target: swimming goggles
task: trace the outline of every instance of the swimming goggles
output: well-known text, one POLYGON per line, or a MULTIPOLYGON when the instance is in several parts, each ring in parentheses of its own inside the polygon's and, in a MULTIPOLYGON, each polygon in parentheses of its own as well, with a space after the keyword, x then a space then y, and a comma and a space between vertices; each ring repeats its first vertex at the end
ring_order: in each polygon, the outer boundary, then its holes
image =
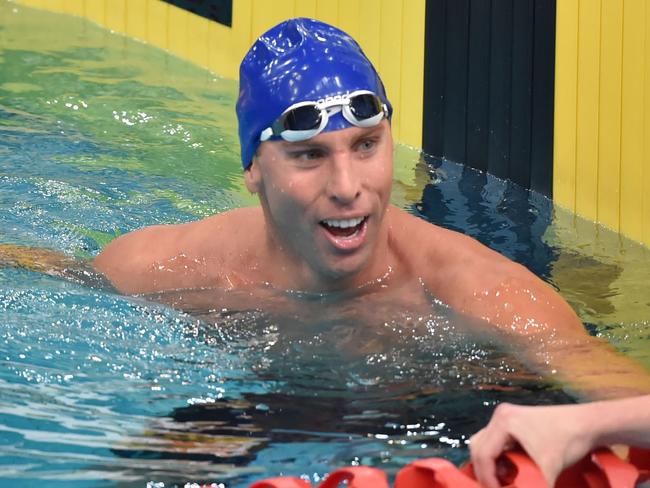
POLYGON ((295 142, 310 139, 324 130, 329 120, 329 116, 341 112, 344 118, 350 123, 358 127, 372 127, 378 125, 388 114, 388 108, 377 95, 370 91, 364 90, 359 90, 348 94, 338 95, 315 101, 307 101, 294 104, 287 108, 271 126, 263 130, 260 136, 260 141, 266 141, 276 135, 289 142, 295 142))

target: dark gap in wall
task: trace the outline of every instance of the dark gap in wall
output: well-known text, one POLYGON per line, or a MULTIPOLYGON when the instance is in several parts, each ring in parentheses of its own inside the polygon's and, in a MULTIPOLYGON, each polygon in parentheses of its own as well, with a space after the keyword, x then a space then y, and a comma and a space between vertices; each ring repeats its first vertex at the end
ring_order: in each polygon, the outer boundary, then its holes
POLYGON ((200 16, 219 23, 229 27, 232 27, 232 0, 162 0, 167 3, 171 4, 200 16))
POLYGON ((426 0, 423 126, 423 151, 430 155, 455 161, 512 181, 552 197, 555 30, 556 0, 426 0))

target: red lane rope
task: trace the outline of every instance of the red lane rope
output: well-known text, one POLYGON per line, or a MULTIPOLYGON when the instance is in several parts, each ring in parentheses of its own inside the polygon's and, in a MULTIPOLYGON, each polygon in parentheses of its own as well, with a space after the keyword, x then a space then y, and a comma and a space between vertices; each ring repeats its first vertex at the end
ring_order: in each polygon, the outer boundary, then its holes
MULTIPOLYGON (((650 450, 631 447, 628 460, 620 459, 608 449, 600 449, 592 452, 582 460, 564 471, 557 480, 555 488, 634 488, 636 484, 650 479, 650 450)), ((449 461, 439 458, 429 458, 415 461, 404 467, 397 474, 393 488, 482 488, 475 478, 471 463, 459 469, 449 461)), ((500 479, 503 488, 546 488, 547 486, 540 470, 526 454, 520 451, 510 451, 503 454, 499 462, 505 465, 505 473, 500 479)), ((381 469, 361 466, 341 468, 332 472, 316 488, 336 488, 345 481, 347 488, 390 488, 386 475, 381 469)), ((248 488, 313 488, 310 482, 294 477, 278 477, 255 482, 248 488)))

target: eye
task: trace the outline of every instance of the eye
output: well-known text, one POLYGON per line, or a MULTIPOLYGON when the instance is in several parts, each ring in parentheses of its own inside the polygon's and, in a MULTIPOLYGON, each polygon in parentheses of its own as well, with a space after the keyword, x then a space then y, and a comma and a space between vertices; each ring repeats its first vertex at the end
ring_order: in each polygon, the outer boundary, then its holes
POLYGON ((304 150, 292 152, 289 155, 291 158, 299 161, 306 161, 304 162, 320 160, 324 156, 324 151, 317 149, 306 149, 304 150))
POLYGON ((304 148, 287 152, 288 160, 295 166, 299 168, 306 169, 314 168, 320 165, 326 155, 325 151, 319 148, 304 148))
POLYGON ((367 139, 363 139, 358 143, 357 147, 359 151, 364 152, 369 152, 375 149, 377 145, 378 142, 376 138, 365 138, 367 139))

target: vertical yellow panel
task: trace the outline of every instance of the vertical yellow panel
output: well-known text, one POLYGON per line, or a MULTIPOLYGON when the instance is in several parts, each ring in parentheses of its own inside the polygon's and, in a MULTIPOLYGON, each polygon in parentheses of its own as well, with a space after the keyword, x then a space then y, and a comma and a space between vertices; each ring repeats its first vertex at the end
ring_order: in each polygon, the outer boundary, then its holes
POLYGON ((126 32, 126 0, 111 0, 106 3, 105 22, 106 27, 114 31, 122 33, 126 32))
POLYGON ((361 17, 360 0, 338 0, 338 10, 340 13, 337 26, 352 36, 359 42, 358 36, 359 32, 359 27, 362 22, 361 17))
POLYGON ((231 60, 227 54, 232 50, 231 46, 233 41, 234 32, 230 29, 216 22, 210 22, 208 26, 208 68, 213 72, 220 75, 235 78, 238 76, 238 72, 234 71, 231 60))
POLYGON ((266 30, 267 26, 266 18, 273 15, 273 3, 262 0, 252 0, 251 27, 253 36, 257 37, 263 33, 266 30))
POLYGON ((21 3, 22 5, 35 8, 39 8, 48 10, 48 4, 47 0, 22 0, 21 3))
POLYGON ((564 0, 557 3, 556 85, 554 169, 554 198, 558 204, 570 206, 572 187, 575 183, 575 212, 587 218, 596 220, 650 246, 650 3, 646 0, 564 0), (570 162, 573 144, 576 155, 576 169, 573 175, 570 162), (577 55, 572 52, 571 34, 579 39, 577 55), (597 180, 597 204, 593 203, 594 176, 597 180), (598 85, 593 81, 597 70, 600 76, 598 85), (571 131, 574 124, 577 129, 575 140, 571 131), (577 95, 572 87, 577 79, 577 95), (592 153, 597 146, 597 157, 592 153), (594 161, 599 167, 594 171, 594 161))
POLYGON ((181 57, 188 58, 189 51, 188 38, 188 20, 190 13, 182 9, 172 5, 168 6, 168 18, 167 22, 168 42, 167 48, 173 53, 181 57))
POLYGON ((63 5, 63 12, 75 15, 84 16, 84 0, 64 0, 63 5))
POLYGON ((623 113, 621 142, 621 231, 636 240, 642 240, 643 173, 642 165, 644 144, 644 76, 645 22, 645 0, 625 0, 624 9, 623 55, 622 78, 622 101, 623 113))
POLYGON ((643 204, 643 242, 650 247, 650 7, 646 3, 645 8, 645 41, 644 104, 644 133, 643 176, 644 181, 643 204))
POLYGON ((232 36, 229 45, 231 48, 227 54, 228 58, 227 71, 234 73, 233 78, 238 78, 239 69, 239 65, 243 57, 260 33, 253 33, 251 29, 252 25, 251 19, 252 15, 252 0, 236 0, 233 4, 232 36))
POLYGON ((599 128, 598 149, 598 211, 597 220, 615 230, 619 229, 621 141, 621 78, 622 56, 623 22, 623 5, 621 0, 605 0, 602 4, 600 52, 599 128))
MULTIPOLYGON (((208 68, 208 28, 209 20, 203 17, 190 13, 189 12, 187 21, 188 45, 188 59, 201 67, 208 68)), ((224 50, 228 46, 223 46, 224 50)))
POLYGON ((590 219, 595 220, 597 216, 597 205, 598 125, 599 80, 600 13, 600 0, 581 0, 579 6, 578 56, 577 137, 576 166, 576 212, 590 219))
POLYGON ((553 193, 556 202, 573 211, 575 210, 576 159, 576 125, 577 87, 578 31, 579 5, 578 0, 564 0, 557 3, 556 24, 556 63, 555 86, 554 144, 553 193))
POLYGON ((65 5, 64 0, 49 0, 45 2, 44 1, 43 6, 48 10, 50 10, 56 12, 60 12, 64 11, 65 5))
POLYGON ((382 14, 380 9, 377 5, 376 0, 360 0, 360 10, 363 14, 363 21, 359 25, 357 39, 365 53, 374 65, 378 67, 380 59, 380 38, 382 14))
POLYGON ((393 0, 381 0, 381 9, 380 58, 378 70, 393 104, 394 112, 392 122, 393 134, 396 139, 400 139, 401 121, 401 81, 402 67, 401 63, 402 49, 402 2, 393 0))
POLYGON ((253 21, 252 28, 253 34, 256 38, 270 28, 284 20, 294 17, 294 0, 275 0, 272 2, 265 0, 253 0, 252 4, 253 10, 253 21))
POLYGON ((295 4, 294 15, 297 17, 302 17, 315 18, 317 14, 317 0, 296 0, 295 4))
POLYGON ((131 36, 140 40, 146 40, 146 26, 147 4, 147 0, 129 0, 128 5, 128 9, 126 13, 126 33, 131 36))
POLYGON ((158 0, 148 0, 147 8, 146 27, 146 38, 149 43, 164 49, 168 48, 168 4, 158 0))
POLYGON ((421 147, 422 141, 423 86, 424 66, 425 26, 424 22, 426 5, 424 0, 404 0, 403 4, 402 31, 403 38, 402 43, 402 53, 401 72, 402 70, 400 99, 401 107, 401 115, 400 142, 416 147, 421 147))
POLYGON ((91 20, 101 25, 105 25, 106 0, 85 0, 85 16, 91 20))
POLYGON ((331 0, 317 0, 317 6, 316 15, 318 19, 323 21, 334 25, 338 25, 339 17, 339 9, 338 2, 331 0))

